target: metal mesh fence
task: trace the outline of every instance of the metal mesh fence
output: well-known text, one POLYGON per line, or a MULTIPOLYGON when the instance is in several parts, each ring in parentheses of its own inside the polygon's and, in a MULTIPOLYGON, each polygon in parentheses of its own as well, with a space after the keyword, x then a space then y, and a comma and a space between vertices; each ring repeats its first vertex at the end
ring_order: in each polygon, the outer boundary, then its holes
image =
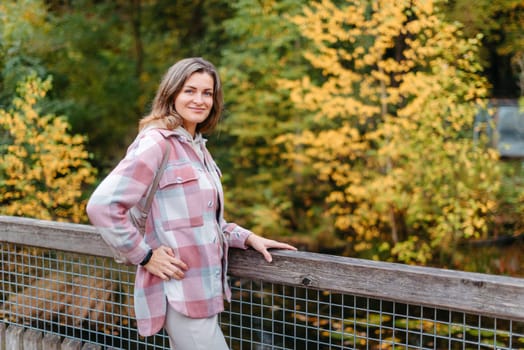
MULTIPOLYGON (((524 322, 498 319, 429 307, 317 290, 235 278, 232 282, 233 299, 219 319, 231 349, 524 349, 524 322)), ((7 324, 15 324, 67 337, 77 338, 107 348, 133 349, 169 349, 169 341, 164 333, 145 338, 137 334, 133 311, 132 289, 134 277, 134 268, 115 264, 111 259, 107 259, 2 243, 0 247, 2 265, 1 272, 0 318, 7 324)))
POLYGON ((524 349, 524 323, 497 319, 447 310, 343 294, 250 281, 235 281, 235 297, 228 312, 222 315, 222 324, 230 339, 232 348, 237 349, 524 349))
POLYGON ((94 257, 28 247, 16 246, 3 243, 1 247, 2 255, 1 287, 2 292, 0 301, 3 307, 0 311, 2 319, 6 322, 40 330, 66 337, 76 338, 109 348, 134 349, 169 349, 168 341, 165 335, 144 338, 138 335, 134 319, 132 291, 134 278, 134 268, 116 264, 111 259, 94 257))

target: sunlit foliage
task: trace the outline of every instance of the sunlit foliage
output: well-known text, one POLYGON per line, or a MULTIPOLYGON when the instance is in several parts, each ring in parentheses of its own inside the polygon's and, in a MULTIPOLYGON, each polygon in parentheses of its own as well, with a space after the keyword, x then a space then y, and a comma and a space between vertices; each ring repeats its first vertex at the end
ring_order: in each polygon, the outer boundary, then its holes
POLYGON ((14 1, 10 0, 0 2, 0 105, 5 105, 9 103, 15 93, 18 81, 28 75, 36 71, 40 75, 45 74, 45 68, 41 65, 41 61, 37 56, 40 49, 46 45, 45 35, 49 32, 50 28, 45 19, 47 14, 44 5, 39 1, 29 0, 14 1))
POLYGON ((318 183, 330 183, 332 189, 326 200, 330 204, 329 213, 340 233, 347 241, 348 250, 377 259, 393 258, 400 261, 414 263, 429 263, 437 253, 450 253, 461 239, 487 236, 500 184, 496 153, 472 142, 473 116, 486 95, 485 81, 478 75, 481 68, 477 58, 478 39, 464 39, 455 25, 446 23, 437 11, 438 0, 392 0, 334 2, 325 0, 305 8, 303 15, 294 17, 293 21, 300 26, 302 34, 315 45, 305 56, 324 78, 318 85, 307 76, 302 79, 281 82, 290 89, 295 106, 316 114, 316 127, 280 138, 288 147, 288 159, 301 167, 311 167, 318 173, 318 183))
POLYGON ((84 146, 85 137, 78 135, 70 135, 69 126, 64 118, 51 115, 40 115, 38 105, 51 87, 51 79, 42 80, 33 75, 20 83, 17 90, 18 96, 13 99, 11 109, 0 109, 0 214, 7 215, 31 217, 51 220, 81 222, 85 221, 85 200, 82 192, 85 186, 93 183, 95 172, 88 161, 89 156, 84 146))
MULTIPOLYGON (((387 1, 372 0, 350 1, 263 0, 143 1, 108 0, 0 0, 0 106, 9 116, 17 110, 12 104, 18 82, 35 72, 41 78, 52 76, 53 88, 32 107, 39 116, 64 115, 71 127, 66 133, 90 135, 86 146, 101 177, 118 161, 136 132, 137 120, 145 114, 163 71, 177 59, 187 56, 204 56, 216 64, 222 75, 226 99, 225 117, 217 133, 210 135, 208 145, 223 171, 228 217, 266 236, 298 240, 307 249, 339 254, 422 263, 448 264, 451 255, 459 268, 466 264, 453 249, 459 241, 511 233, 518 236, 524 224, 521 163, 495 162, 496 155, 471 142, 472 115, 486 94, 485 83, 477 74, 490 78, 489 97, 518 97, 517 85, 522 86, 522 25, 523 5, 521 0, 387 1), (476 59, 479 46, 483 60, 476 59), (508 65, 512 56, 514 70, 508 65)), ((1 142, 13 141, 7 130, 2 129, 1 142)), ((92 186, 84 186, 85 197, 92 191, 92 186)))
POLYGON ((288 90, 279 89, 278 78, 294 79, 308 74, 307 67, 301 53, 305 40, 301 37, 297 27, 289 21, 289 16, 299 13, 306 1, 286 0, 239 0, 231 4, 235 16, 224 22, 225 33, 232 42, 221 50, 225 58, 219 65, 222 75, 227 106, 224 120, 217 135, 211 137, 210 144, 224 170, 224 182, 229 203, 226 207, 231 218, 264 235, 276 237, 289 236, 300 237, 310 243, 315 242, 319 228, 318 215, 312 215, 312 203, 323 205, 320 198, 315 198, 315 189, 312 183, 304 180, 305 174, 290 173, 289 168, 281 156, 282 147, 274 142, 280 134, 294 129, 294 124, 304 124, 304 117, 297 113, 290 102, 288 90))

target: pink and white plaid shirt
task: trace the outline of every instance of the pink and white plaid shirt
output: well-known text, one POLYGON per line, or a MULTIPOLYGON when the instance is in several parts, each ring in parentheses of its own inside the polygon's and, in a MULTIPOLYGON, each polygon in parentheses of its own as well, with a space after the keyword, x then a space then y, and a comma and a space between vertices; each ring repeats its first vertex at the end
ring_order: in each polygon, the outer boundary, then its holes
POLYGON ((137 265, 134 294, 135 311, 139 334, 146 336, 153 335, 163 328, 168 301, 176 311, 193 318, 202 318, 212 316, 224 310, 223 298, 230 300, 231 292, 226 278, 228 246, 246 249, 245 241, 252 232, 235 224, 226 222, 223 217, 223 191, 220 182, 220 171, 205 146, 205 141, 200 134, 193 139, 185 129, 179 128, 172 131, 161 129, 151 129, 141 132, 130 146, 124 158, 98 186, 88 202, 87 211, 90 220, 97 228, 106 242, 126 256, 132 263, 137 265), (190 267, 185 273, 185 278, 179 281, 172 279, 166 282, 151 274, 139 264, 150 248, 154 249, 163 244, 174 249, 175 254, 190 267), (146 226, 146 232, 144 238, 130 222, 127 211, 136 204, 143 205, 148 187, 161 163, 165 147, 171 147, 170 157, 154 198, 146 226))

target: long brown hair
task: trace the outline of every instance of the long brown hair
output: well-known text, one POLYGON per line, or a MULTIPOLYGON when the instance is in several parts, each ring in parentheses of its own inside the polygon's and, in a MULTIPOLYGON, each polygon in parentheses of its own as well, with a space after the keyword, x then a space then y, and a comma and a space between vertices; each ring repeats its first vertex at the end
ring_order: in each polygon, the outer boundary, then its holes
POLYGON ((177 62, 170 67, 164 76, 159 86, 152 104, 151 112, 139 121, 139 131, 151 123, 153 124, 159 122, 166 128, 172 130, 183 124, 183 118, 176 112, 174 101, 183 87, 187 79, 193 74, 197 72, 202 73, 207 73, 214 79, 213 98, 213 105, 209 115, 204 122, 197 124, 196 132, 208 133, 214 130, 220 118, 224 104, 222 87, 219 75, 215 66, 211 63, 200 57, 184 58, 177 62))

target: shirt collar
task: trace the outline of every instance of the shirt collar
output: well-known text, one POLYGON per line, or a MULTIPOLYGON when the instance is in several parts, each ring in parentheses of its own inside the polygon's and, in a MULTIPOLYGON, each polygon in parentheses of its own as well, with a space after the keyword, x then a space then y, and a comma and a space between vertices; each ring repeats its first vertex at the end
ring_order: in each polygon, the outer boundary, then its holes
POLYGON ((194 137, 184 128, 180 126, 173 130, 173 132, 177 137, 179 140, 196 145, 203 143, 205 143, 207 140, 203 137, 201 133, 197 132, 194 137))

